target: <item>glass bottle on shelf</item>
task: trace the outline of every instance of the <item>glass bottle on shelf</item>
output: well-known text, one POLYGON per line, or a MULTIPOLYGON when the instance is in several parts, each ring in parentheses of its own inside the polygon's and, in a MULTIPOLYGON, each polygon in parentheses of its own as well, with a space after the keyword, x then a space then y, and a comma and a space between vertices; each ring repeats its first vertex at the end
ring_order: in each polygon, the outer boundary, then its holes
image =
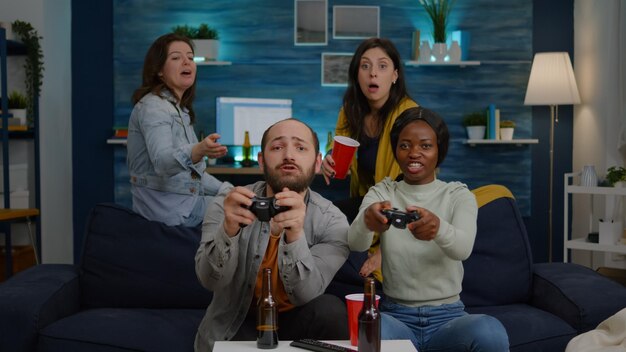
POLYGON ((362 308, 358 316, 358 352, 381 352, 381 317, 376 302, 375 281, 373 277, 368 277, 365 279, 364 290, 364 299, 362 308))
POLYGON ((257 303, 257 348, 262 349, 273 349, 278 346, 277 325, 277 307, 272 295, 271 280, 271 268, 266 268, 263 272, 262 287, 261 294, 257 303))
POLYGON ((251 157, 252 151, 252 144, 251 146, 249 135, 249 131, 245 131, 244 140, 244 142, 242 146, 242 158, 241 165, 245 167, 247 167, 252 166, 253 162, 251 157))

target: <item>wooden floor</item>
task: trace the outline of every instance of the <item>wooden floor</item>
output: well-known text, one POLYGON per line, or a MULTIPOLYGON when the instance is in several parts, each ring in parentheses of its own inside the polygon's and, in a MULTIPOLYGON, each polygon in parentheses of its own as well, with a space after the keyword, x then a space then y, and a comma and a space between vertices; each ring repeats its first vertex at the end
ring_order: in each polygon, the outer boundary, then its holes
POLYGON ((626 269, 622 269, 603 267, 599 267, 596 271, 602 275, 603 275, 625 286, 626 286, 626 269))

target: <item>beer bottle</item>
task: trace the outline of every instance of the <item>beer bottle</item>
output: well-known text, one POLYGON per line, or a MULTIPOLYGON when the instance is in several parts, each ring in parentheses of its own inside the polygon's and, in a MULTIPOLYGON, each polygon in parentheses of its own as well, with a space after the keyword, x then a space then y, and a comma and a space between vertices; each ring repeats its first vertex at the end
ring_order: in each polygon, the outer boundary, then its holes
POLYGON ((333 135, 332 131, 329 131, 328 133, 326 146, 325 147, 325 155, 329 153, 329 152, 332 148, 333 142, 333 135))
POLYGON ((273 349, 278 346, 277 325, 277 307, 272 295, 271 282, 271 268, 266 268, 263 273, 263 277, 261 294, 257 303, 257 348, 262 349, 273 349))
POLYGON ((243 158, 241 164, 242 166, 247 167, 252 166, 252 160, 251 156, 252 150, 252 146, 250 142, 249 133, 248 131, 245 131, 244 140, 244 142, 242 146, 242 156, 243 158))
POLYGON ((358 316, 358 352, 381 352, 381 316, 376 304, 375 281, 373 277, 368 277, 365 279, 364 292, 364 299, 362 308, 358 316))

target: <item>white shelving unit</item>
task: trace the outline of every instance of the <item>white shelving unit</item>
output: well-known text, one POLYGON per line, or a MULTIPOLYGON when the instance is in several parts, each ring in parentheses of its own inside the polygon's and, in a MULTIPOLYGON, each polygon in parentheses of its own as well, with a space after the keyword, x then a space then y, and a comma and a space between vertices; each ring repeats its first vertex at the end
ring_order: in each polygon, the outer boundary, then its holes
POLYGON ((573 249, 611 253, 626 254, 626 245, 618 243, 610 245, 587 242, 586 238, 576 238, 568 239, 570 221, 569 216, 569 194, 576 194, 598 195, 611 196, 626 196, 626 188, 614 187, 585 187, 572 184, 574 176, 580 175, 577 173, 566 173, 564 176, 564 244, 564 262, 569 261, 568 250, 573 249))
POLYGON ((471 146, 474 146, 482 144, 513 144, 519 146, 526 144, 538 144, 538 139, 519 139, 505 140, 483 139, 469 139, 464 141, 464 144, 467 144, 471 146))

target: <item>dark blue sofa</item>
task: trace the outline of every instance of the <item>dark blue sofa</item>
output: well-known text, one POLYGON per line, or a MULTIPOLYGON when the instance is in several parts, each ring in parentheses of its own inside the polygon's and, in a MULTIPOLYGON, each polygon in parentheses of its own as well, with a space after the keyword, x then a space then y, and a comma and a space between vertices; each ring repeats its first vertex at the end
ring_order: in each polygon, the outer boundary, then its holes
MULTIPOLYGON (((146 220, 129 210, 112 204, 100 204, 92 210, 87 226, 82 256, 79 265, 43 264, 18 274, 0 286, 0 351, 192 351, 196 330, 212 295, 200 286, 195 276, 193 260, 200 236, 200 228, 170 227, 146 220)), ((593 328, 600 322, 626 306, 626 288, 584 267, 572 264, 532 264, 526 232, 514 200, 505 196, 482 206, 479 211, 479 229, 473 256, 466 262, 463 298, 469 311, 491 314, 502 321, 509 334, 512 351, 561 351, 573 336, 593 328)), ((365 255, 353 252, 327 290, 341 297, 348 293, 362 292, 362 282, 357 273, 365 255)))
MULTIPOLYGON (((571 338, 596 327, 602 321, 626 306, 626 288, 586 267, 569 263, 549 263, 533 264, 527 233, 516 203, 509 190, 499 185, 490 185, 473 190, 479 204, 477 236, 472 254, 464 263, 465 272, 461 296, 468 312, 489 314, 499 319, 505 327, 509 336, 511 352, 563 351, 571 338)), ((347 290, 357 292, 362 289, 358 271, 367 255, 363 253, 352 253, 327 290, 338 295, 347 290)))

